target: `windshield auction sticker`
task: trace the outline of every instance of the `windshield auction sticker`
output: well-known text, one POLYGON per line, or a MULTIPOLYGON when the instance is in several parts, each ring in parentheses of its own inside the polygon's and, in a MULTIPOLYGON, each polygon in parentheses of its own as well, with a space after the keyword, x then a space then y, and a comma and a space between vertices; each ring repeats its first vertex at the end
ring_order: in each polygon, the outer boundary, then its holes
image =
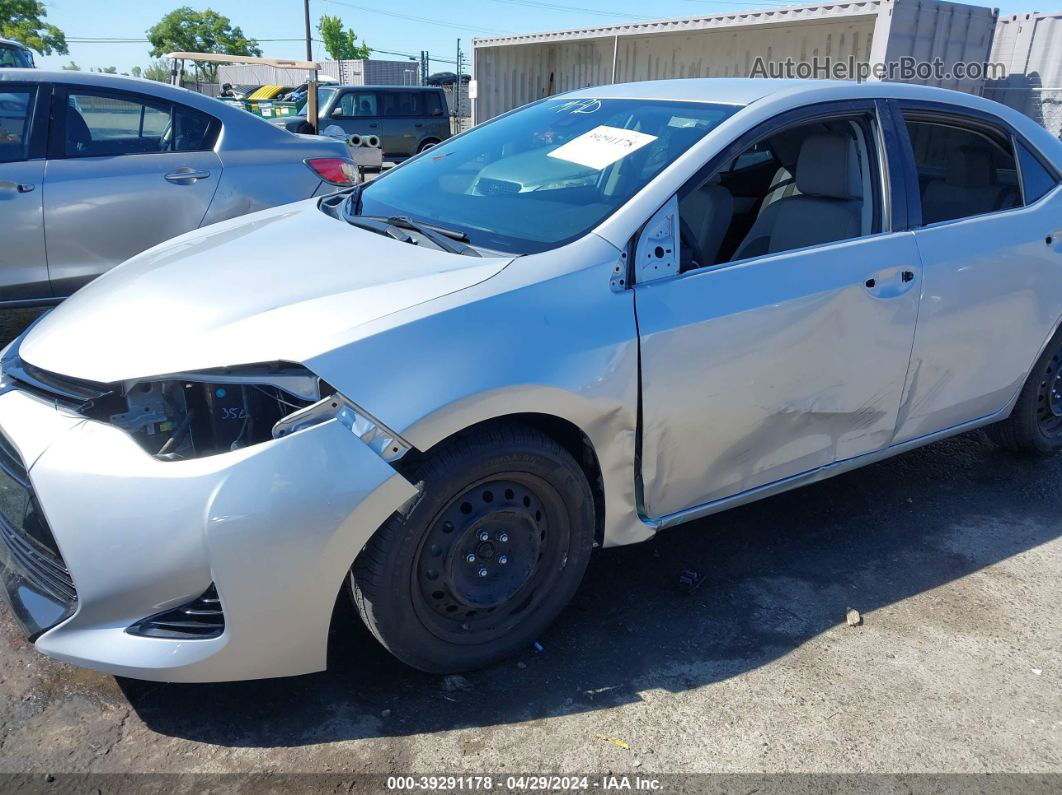
POLYGON ((635 131, 603 125, 595 128, 577 137, 548 153, 549 157, 556 158, 600 170, 627 156, 655 140, 658 137, 635 131))

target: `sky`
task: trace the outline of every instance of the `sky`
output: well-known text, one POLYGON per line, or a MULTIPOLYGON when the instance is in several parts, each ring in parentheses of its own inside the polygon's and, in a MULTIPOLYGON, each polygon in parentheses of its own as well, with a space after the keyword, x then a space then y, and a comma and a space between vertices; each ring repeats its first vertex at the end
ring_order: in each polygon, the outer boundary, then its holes
MULTIPOLYGON (((577 6, 555 0, 406 0, 396 3, 385 0, 309 0, 313 28, 322 14, 338 16, 373 48, 417 56, 424 48, 432 54, 431 71, 453 71, 458 37, 468 60, 474 37, 611 24, 626 21, 700 15, 795 4, 793 0, 654 0, 578 0, 577 6)), ((257 39, 265 57, 305 58, 303 0, 45 0, 49 21, 66 33, 71 54, 36 58, 40 67, 57 69, 73 60, 82 68, 115 66, 122 73, 151 60, 144 32, 172 9, 186 4, 198 10, 210 8, 227 17, 248 36, 257 39)), ((1029 0, 1005 0, 995 3, 970 0, 971 4, 997 7, 1003 15, 1034 10, 1049 12, 1062 10, 1058 3, 1029 0)), ((320 42, 314 42, 314 59, 328 58, 320 42)), ((375 53, 378 58, 403 59, 402 55, 375 53)))

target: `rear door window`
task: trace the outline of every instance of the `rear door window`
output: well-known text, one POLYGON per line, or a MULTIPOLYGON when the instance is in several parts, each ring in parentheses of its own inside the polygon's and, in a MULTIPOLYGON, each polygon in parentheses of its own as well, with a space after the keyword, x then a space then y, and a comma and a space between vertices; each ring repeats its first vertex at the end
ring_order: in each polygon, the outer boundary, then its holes
POLYGON ((439 91, 431 91, 421 93, 421 99, 423 106, 423 115, 432 116, 440 116, 444 114, 444 108, 439 91))
POLYGON ((31 118, 35 88, 18 88, 17 89, 0 91, 0 162, 12 162, 26 159, 27 155, 31 118))
POLYGON ((1009 136, 996 128, 971 121, 968 126, 961 120, 941 115, 904 113, 919 178, 923 225, 979 215, 1021 206, 1021 198, 1015 159, 1009 136))
POLYGON ((65 110, 63 152, 68 157, 105 156, 154 153, 198 151, 212 148, 220 124, 209 114, 161 100, 122 92, 93 92, 76 90, 69 93, 65 110))
POLYGON ((386 117, 405 117, 423 115, 421 99, 423 95, 421 92, 407 91, 390 91, 381 93, 382 115, 386 117))

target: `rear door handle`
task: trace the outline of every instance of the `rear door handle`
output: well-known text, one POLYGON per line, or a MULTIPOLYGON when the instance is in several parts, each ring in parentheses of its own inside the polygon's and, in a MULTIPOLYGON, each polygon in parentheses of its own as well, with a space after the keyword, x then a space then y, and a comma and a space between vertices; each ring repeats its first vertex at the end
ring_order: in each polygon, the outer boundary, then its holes
POLYGON ((180 168, 165 175, 164 178, 171 183, 180 184, 191 184, 201 179, 205 179, 210 177, 210 171, 197 170, 190 168, 180 168))

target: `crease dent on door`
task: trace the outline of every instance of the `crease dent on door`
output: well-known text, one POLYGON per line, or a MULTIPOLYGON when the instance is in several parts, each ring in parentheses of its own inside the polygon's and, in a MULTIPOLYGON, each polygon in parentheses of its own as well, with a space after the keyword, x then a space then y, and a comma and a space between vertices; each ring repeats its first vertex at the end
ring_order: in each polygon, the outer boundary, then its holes
POLYGON ((901 266, 920 262, 911 234, 899 233, 852 240, 820 248, 796 251, 636 287, 642 348, 643 410, 641 470, 647 516, 663 517, 887 447, 891 444, 909 361, 919 297, 917 281, 905 283, 905 289, 876 296, 865 284, 872 273, 899 279, 901 266))

